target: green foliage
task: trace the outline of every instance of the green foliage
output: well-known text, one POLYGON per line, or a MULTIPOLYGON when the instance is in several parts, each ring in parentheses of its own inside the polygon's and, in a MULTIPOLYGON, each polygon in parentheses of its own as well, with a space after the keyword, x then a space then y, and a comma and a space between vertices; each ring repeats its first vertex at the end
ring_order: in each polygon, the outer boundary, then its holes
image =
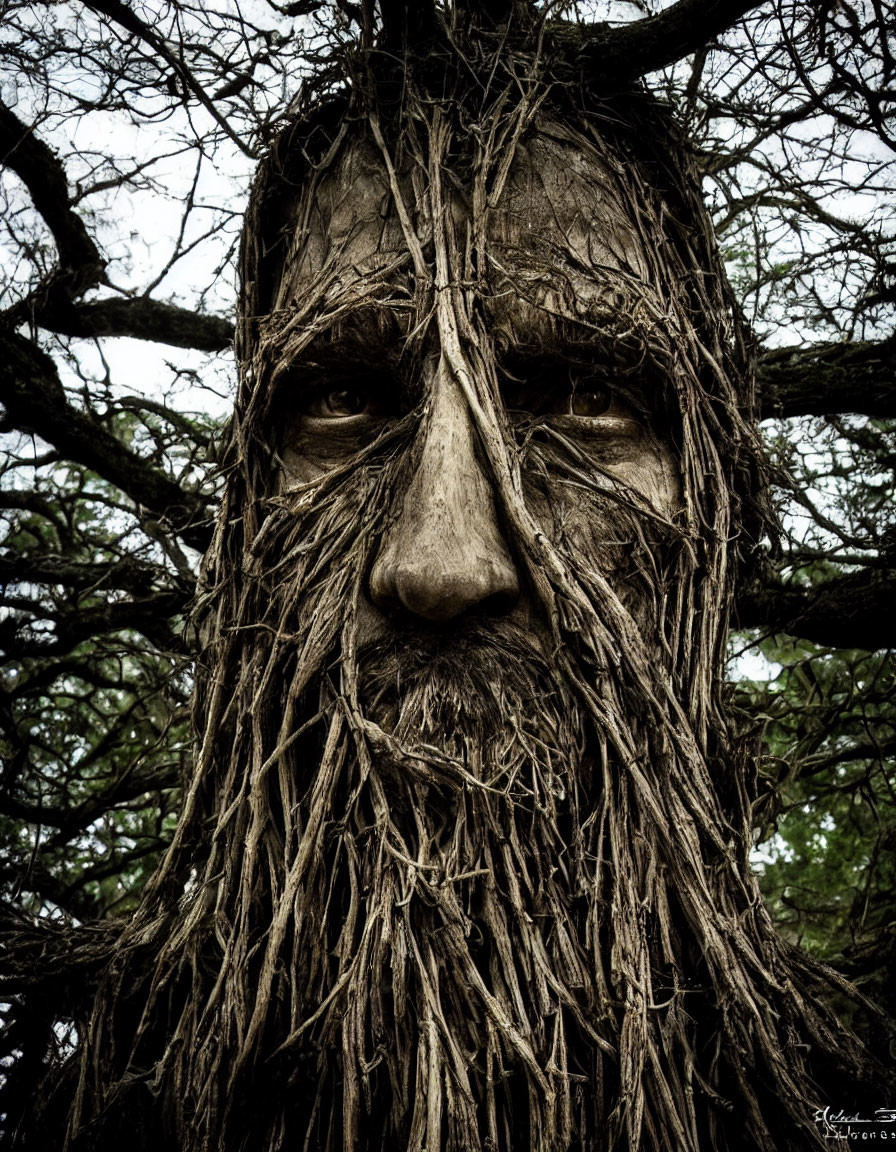
MULTIPOLYGON (((7 458, 2 503, 0 631, 6 659, 0 671, 0 724, 3 758, 0 798, 0 895, 28 913, 71 916, 80 921, 122 913, 142 886, 173 828, 178 789, 189 754, 189 654, 183 638, 183 614, 192 591, 193 571, 177 541, 159 540, 158 527, 114 488, 83 467, 35 456, 30 444, 7 458)), ((144 422, 132 411, 117 411, 114 420, 122 440, 162 439, 164 422, 154 413, 144 422)), ((183 467, 191 442, 185 436, 168 456, 183 467)))
MULTIPOLYGON (((855 975, 887 984, 882 972, 896 929, 896 660, 893 651, 824 647, 788 636, 756 632, 747 646, 762 658, 763 672, 736 684, 743 705, 765 725, 764 793, 757 809, 757 865, 766 899, 780 927, 790 938, 855 975)), ((884 579, 891 566, 896 516, 891 494, 896 484, 896 421, 845 415, 769 424, 767 441, 773 460, 786 533, 780 567, 789 587, 811 591, 846 573, 884 579)), ((856 606, 846 598, 840 608, 846 627, 856 606)))
POLYGON ((805 642, 771 638, 758 642, 758 649, 776 672, 769 681, 740 681, 738 687, 753 713, 765 718, 766 797, 760 811, 758 863, 764 891, 779 925, 792 938, 824 958, 832 958, 888 928, 896 919, 896 765, 892 756, 896 746, 896 667, 892 653, 821 649, 805 642))

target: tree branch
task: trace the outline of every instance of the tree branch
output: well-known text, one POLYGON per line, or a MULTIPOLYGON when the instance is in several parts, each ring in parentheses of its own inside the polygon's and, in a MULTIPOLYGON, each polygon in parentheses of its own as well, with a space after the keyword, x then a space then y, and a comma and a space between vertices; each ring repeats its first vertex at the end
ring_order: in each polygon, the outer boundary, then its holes
POLYGON ((207 547, 210 537, 206 499, 197 492, 186 490, 126 446, 93 415, 76 409, 66 397, 52 359, 32 342, 14 333, 0 334, 0 402, 6 407, 6 425, 36 434, 54 446, 65 458, 84 465, 119 488, 137 503, 168 523, 187 544, 202 551, 207 547))
POLYGON ((76 337, 126 336, 211 352, 226 348, 232 341, 233 325, 222 318, 204 315, 145 297, 76 303, 74 298, 103 281, 106 263, 78 214, 73 210, 65 170, 55 153, 9 108, 0 101, 0 161, 18 175, 28 189, 35 207, 54 236, 60 263, 52 277, 6 316, 6 322, 13 327, 26 318, 49 330, 76 337))
POLYGON ((3 164, 15 172, 27 187, 35 207, 50 229, 57 247, 61 271, 67 282, 67 292, 76 294, 100 282, 104 276, 105 262, 80 217, 72 210, 67 179, 63 166, 54 152, 34 135, 33 127, 26 125, 5 105, 0 102, 0 152, 3 164))
POLYGON ((615 27, 595 25, 587 28, 579 57, 593 68, 603 86, 608 87, 628 83, 648 73, 669 65, 705 47, 707 43, 737 23, 747 13, 765 0, 680 0, 662 12, 644 19, 615 27))
POLYGON ((57 301, 50 302, 36 313, 34 319, 40 327, 72 337, 127 337, 158 342, 178 347, 213 352, 228 348, 233 339, 234 325, 223 318, 195 312, 146 297, 125 299, 111 299, 79 304, 57 301))
POLYGON ((73 561, 60 554, 46 553, 41 555, 0 555, 0 587, 21 583, 62 585, 81 593, 105 593, 112 589, 127 592, 137 596, 149 596, 163 578, 170 591, 179 588, 186 602, 193 589, 163 569, 143 563, 135 556, 124 554, 116 560, 87 562, 73 561))
POLYGON ((785 633, 825 646, 852 649, 877 650, 896 646, 896 617, 892 610, 896 588, 896 570, 869 569, 861 572, 833 578, 810 587, 802 587, 772 578, 741 591, 737 599, 735 628, 759 627, 768 631, 785 633))
MULTIPOLYGON (((172 761, 142 772, 134 772, 128 767, 118 779, 109 782, 103 790, 70 807, 27 802, 7 793, 0 793, 0 812, 13 819, 56 829, 65 837, 71 837, 84 829, 108 811, 152 792, 166 791, 177 786, 181 776, 180 765, 172 761)), ((58 842, 62 838, 58 834, 54 839, 58 842)))
MULTIPOLYGON (((57 657, 64 656, 85 641, 104 634, 126 631, 138 632, 159 650, 165 652, 183 652, 183 639, 172 628, 172 618, 185 608, 188 598, 176 590, 157 592, 140 599, 75 608, 64 611, 40 605, 40 618, 54 622, 54 633, 52 639, 20 637, 22 621, 13 613, 0 620, 0 645, 7 658, 15 659, 57 657)), ((18 607, 11 598, 6 604, 18 607)))
POLYGON ((848 343, 835 342, 796 349, 780 349, 765 351, 760 356, 758 378, 762 418, 804 415, 827 415, 851 412, 876 417, 896 416, 896 336, 880 342, 848 343))
POLYGON ((89 983, 88 974, 94 971, 108 954, 109 947, 121 932, 123 921, 90 921, 80 926, 26 915, 5 898, 0 903, 0 940, 9 962, 0 978, 0 988, 6 995, 30 987, 39 987, 43 990, 47 986, 82 979, 89 983))
POLYGON ((104 16, 144 42, 168 64, 186 87, 194 95, 224 132, 247 157, 256 158, 256 153, 230 125, 220 113, 180 56, 175 54, 162 37, 140 19, 137 13, 119 0, 84 0, 85 6, 95 12, 104 16))

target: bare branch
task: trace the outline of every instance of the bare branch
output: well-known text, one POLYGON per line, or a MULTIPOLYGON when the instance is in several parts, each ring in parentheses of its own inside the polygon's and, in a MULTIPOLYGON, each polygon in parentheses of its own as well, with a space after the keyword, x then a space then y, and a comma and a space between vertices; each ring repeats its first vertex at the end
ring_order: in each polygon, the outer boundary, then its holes
POLYGON ((891 610, 896 592, 896 570, 871 569, 854 574, 834 578, 810 587, 804 587, 769 578, 761 585, 743 590, 738 596, 736 627, 759 627, 774 633, 787 633, 828 647, 875 650, 896 646, 896 617, 891 610))
POLYGON ((10 333, 0 337, 0 401, 6 407, 6 425, 33 432, 57 448, 64 457, 84 465, 118 487, 137 503, 169 523, 177 534, 193 547, 203 551, 209 540, 207 501, 197 492, 184 489, 121 442, 93 414, 79 411, 67 400, 52 359, 32 342, 18 335, 10 333))
POLYGON ((233 324, 222 318, 196 312, 147 297, 138 297, 73 304, 63 301, 49 301, 34 317, 38 325, 51 331, 74 337, 129 337, 210 352, 219 351, 228 347, 233 340, 233 324))
POLYGON ((762 354, 759 364, 759 383, 762 417, 786 417, 798 415, 825 415, 851 412, 876 417, 896 416, 896 336, 879 343, 857 343, 831 342, 805 348, 768 350, 762 354))
POLYGON ((747 13, 761 4, 765 0, 681 0, 662 12, 644 19, 615 27, 594 25, 587 30, 580 56, 593 67, 602 85, 608 87, 632 81, 646 74, 669 65, 705 47, 710 41, 733 26, 747 13))
POLYGON ((15 172, 27 187, 35 207, 47 224, 57 245, 60 263, 68 281, 67 288, 70 293, 78 293, 103 280, 105 262, 80 217, 72 210, 67 179, 62 165, 55 153, 34 135, 33 127, 25 124, 5 105, 0 102, 0 150, 3 164, 15 172))
POLYGON ((187 89, 191 91, 220 127, 240 150, 249 157, 255 157, 256 153, 245 142, 215 107, 212 101, 181 58, 176 55, 160 36, 142 21, 133 10, 119 0, 85 0, 85 6, 109 19, 140 39, 155 51, 175 72, 187 89))

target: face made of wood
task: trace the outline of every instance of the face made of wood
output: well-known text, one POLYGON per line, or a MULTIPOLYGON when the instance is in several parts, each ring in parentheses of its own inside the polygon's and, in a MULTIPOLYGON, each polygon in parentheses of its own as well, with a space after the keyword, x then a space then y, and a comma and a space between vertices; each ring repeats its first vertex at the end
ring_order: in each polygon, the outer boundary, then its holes
MULTIPOLYGON (((553 125, 539 126, 504 169, 482 175, 455 148, 388 165, 373 144, 350 143, 325 174, 296 189, 293 220, 285 226, 282 184, 254 202, 272 215, 247 237, 244 383, 225 547, 212 573, 219 588, 213 637, 203 782, 220 815, 206 876, 240 946, 222 961, 231 991, 201 1018, 208 1037, 228 1036, 260 1079, 280 1060, 268 1131, 321 1147, 414 1148, 635 1147, 641 1119, 628 1104, 649 1093, 640 1145, 660 1146, 665 1132, 699 1132, 706 1109, 724 1105, 755 1032, 758 900, 735 853, 749 838, 727 819, 716 782, 730 783, 713 684, 731 505, 719 457, 725 447, 724 338, 691 311, 712 300, 680 222, 663 233, 663 207, 637 167, 553 125), (233 1004, 257 1006, 243 1034, 230 1030, 233 1004)), ((713 1147, 714 1116, 688 1144, 713 1147)))
POLYGON ((455 182, 437 203, 412 171, 400 180, 402 211, 395 209, 395 185, 373 149, 354 147, 319 187, 298 227, 274 312, 287 319, 301 308, 307 339, 274 370, 282 487, 311 488, 337 469, 351 483, 351 460, 399 422, 409 420, 403 490, 396 492, 367 574, 359 624, 369 639, 403 624, 445 629, 470 615, 532 621, 537 614, 508 523, 493 460, 504 444, 508 470, 546 534, 586 557, 606 556, 619 530, 604 517, 592 496, 602 491, 631 502, 645 517, 670 524, 681 504, 674 438, 662 408, 664 360, 681 320, 663 289, 659 261, 611 159, 587 152, 554 126, 520 148, 496 202, 484 211, 482 197, 455 182), (568 467, 553 477, 540 456, 535 479, 525 447, 547 437, 561 444, 580 472, 578 483, 568 467))

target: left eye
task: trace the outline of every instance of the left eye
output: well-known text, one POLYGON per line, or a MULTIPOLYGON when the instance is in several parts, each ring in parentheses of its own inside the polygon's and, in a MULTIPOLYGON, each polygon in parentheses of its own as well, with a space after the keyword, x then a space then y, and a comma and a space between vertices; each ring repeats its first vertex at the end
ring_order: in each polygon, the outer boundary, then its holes
POLYGON ((319 394, 308 402, 305 413, 309 416, 324 419, 344 419, 364 415, 374 415, 379 411, 381 406, 372 391, 362 388, 339 388, 319 394))

